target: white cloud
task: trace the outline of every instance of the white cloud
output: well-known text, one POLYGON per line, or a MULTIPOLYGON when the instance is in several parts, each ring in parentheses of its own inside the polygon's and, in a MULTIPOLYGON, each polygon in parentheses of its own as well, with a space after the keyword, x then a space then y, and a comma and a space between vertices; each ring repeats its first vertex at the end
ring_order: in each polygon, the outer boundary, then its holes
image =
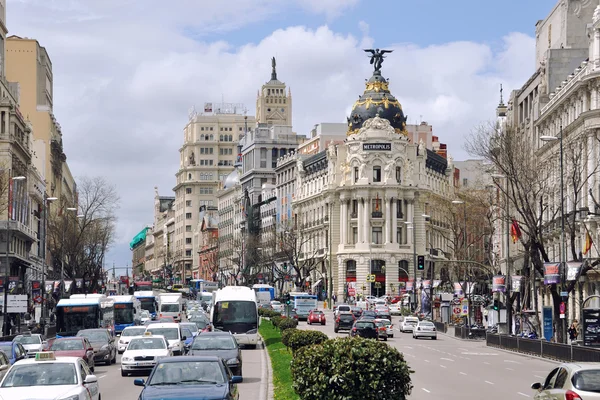
MULTIPOLYGON (((294 129, 304 135, 317 122, 344 122, 349 108, 364 88, 364 80, 370 76, 371 68, 363 48, 373 43, 367 22, 360 22, 361 37, 336 33, 325 25, 313 30, 298 26, 276 30, 258 42, 235 47, 225 41, 201 41, 205 32, 234 29, 268 18, 286 6, 281 0, 237 0, 234 7, 218 7, 219 2, 178 1, 156 10, 151 4, 165 4, 148 0, 141 9, 138 1, 108 0, 84 2, 76 0, 53 2, 38 0, 9 1, 7 21, 11 34, 37 38, 48 50, 53 63, 55 84, 55 113, 62 126, 67 157, 74 176, 102 175, 116 184, 121 196, 118 249, 113 253, 117 263, 124 264, 129 258, 128 241, 145 225, 152 222, 153 186, 159 186, 160 194, 169 194, 175 183, 174 175, 179 165, 178 149, 183 141, 182 131, 191 105, 196 104, 198 109, 207 101, 243 102, 253 114, 257 89, 270 78, 270 57, 277 55, 278 77, 291 87, 294 103, 294 129)), ((388 48, 395 49, 383 63, 383 75, 390 79, 390 88, 402 103, 411 124, 422 118, 433 125, 435 135, 449 145, 449 152, 459 159, 467 157, 462 148, 465 136, 475 124, 493 118, 500 82, 507 89, 518 87, 526 80, 533 66, 534 39, 515 33, 503 38, 503 47, 498 51, 483 43, 458 42, 426 47, 401 42, 388 48)), ((304 3, 314 12, 332 16, 357 2, 325 1, 304 3)))
POLYGON ((330 19, 338 16, 344 11, 357 5, 360 0, 300 0, 299 3, 303 8, 317 14, 324 14, 330 19))

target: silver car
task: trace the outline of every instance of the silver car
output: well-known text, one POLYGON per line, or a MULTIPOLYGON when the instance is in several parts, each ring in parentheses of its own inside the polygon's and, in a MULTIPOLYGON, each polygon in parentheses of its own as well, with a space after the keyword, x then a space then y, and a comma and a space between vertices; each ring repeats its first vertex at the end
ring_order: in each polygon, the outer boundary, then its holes
POLYGON ((432 322, 428 321, 419 321, 415 328, 413 330, 413 338, 416 339, 424 337, 429 338, 436 340, 437 338, 437 332, 435 326, 432 322))
POLYGON ((548 375, 543 383, 536 383, 532 384, 531 388, 537 391, 534 396, 535 400, 552 399, 600 399, 600 363, 567 363, 561 364, 552 370, 548 375))

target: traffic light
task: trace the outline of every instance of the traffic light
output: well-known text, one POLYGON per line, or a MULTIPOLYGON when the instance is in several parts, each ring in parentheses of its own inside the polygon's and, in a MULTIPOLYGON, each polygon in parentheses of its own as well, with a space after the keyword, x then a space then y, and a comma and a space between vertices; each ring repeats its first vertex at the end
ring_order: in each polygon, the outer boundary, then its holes
POLYGON ((418 256, 417 269, 420 270, 424 270, 425 264, 425 256, 420 256, 422 255, 418 256))
POLYGON ((291 304, 290 303, 290 294, 288 293, 287 292, 284 296, 284 300, 287 305, 291 304))
POLYGON ((499 310, 499 300, 494 300, 493 307, 494 310, 497 311, 499 310))

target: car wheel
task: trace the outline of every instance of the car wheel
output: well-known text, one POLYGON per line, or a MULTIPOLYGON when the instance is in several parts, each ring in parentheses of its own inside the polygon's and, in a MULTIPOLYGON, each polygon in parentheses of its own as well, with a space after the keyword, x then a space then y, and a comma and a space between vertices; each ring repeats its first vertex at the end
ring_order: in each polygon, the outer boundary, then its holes
POLYGON ((247 348, 252 349, 256 349, 257 347, 257 345, 255 344, 251 345, 247 345, 247 348))
POLYGON ((387 337, 383 337, 383 340, 386 341, 387 341, 388 338, 387 337))
POLYGON ((128 376, 128 375, 125 371, 121 369, 121 376, 124 377, 128 376))
POLYGON ((334 328, 334 333, 338 333, 339 330, 336 328, 334 328))
POLYGON ((437 340, 437 336, 431 338, 434 340, 437 340))
POLYGON ((321 325, 325 326, 327 324, 324 322, 323 321, 321 325))
POLYGON ((115 364, 116 362, 117 356, 117 352, 115 351, 113 355, 113 359, 112 357, 110 364, 115 364))

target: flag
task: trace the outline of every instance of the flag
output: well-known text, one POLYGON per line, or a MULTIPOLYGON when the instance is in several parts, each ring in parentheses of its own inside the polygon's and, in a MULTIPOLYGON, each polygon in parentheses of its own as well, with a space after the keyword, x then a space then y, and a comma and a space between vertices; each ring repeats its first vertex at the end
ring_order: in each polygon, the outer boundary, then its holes
POLYGON ((510 231, 512 239, 513 239, 513 243, 516 243, 518 239, 520 239, 522 235, 518 222, 514 219, 513 218, 510 231))
POLYGON ((588 253, 592 246, 593 242, 593 241, 588 231, 586 229, 586 236, 583 252, 584 255, 588 253))

